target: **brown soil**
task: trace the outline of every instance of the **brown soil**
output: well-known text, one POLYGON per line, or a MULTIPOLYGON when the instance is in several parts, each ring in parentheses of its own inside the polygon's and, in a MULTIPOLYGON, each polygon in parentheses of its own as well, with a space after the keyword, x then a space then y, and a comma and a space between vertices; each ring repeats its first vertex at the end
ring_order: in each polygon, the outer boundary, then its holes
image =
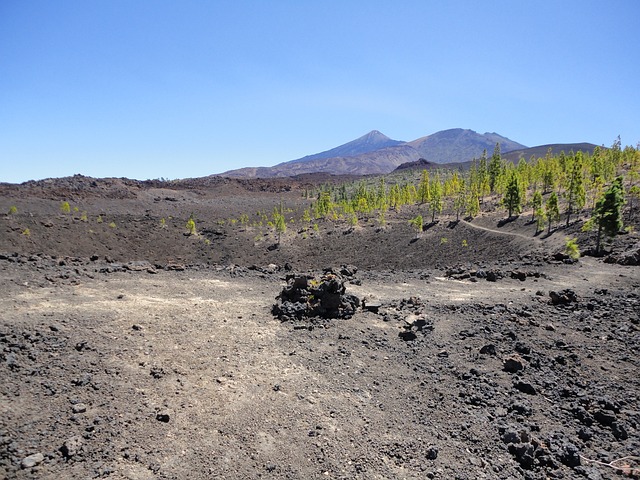
MULTIPOLYGON (((448 478, 468 479, 619 478, 639 464, 631 458, 614 466, 629 465, 626 470, 601 465, 640 453, 640 357, 640 277, 637 266, 621 266, 588 256, 573 264, 553 259, 567 234, 579 235, 579 223, 549 236, 535 234, 526 217, 498 227, 499 214, 489 214, 469 222, 443 218, 416 238, 407 221, 420 210, 417 206, 389 216, 383 228, 372 217, 353 228, 329 221, 318 222, 318 230, 290 223, 278 249, 275 235, 265 227, 233 225, 227 219, 271 210, 282 201, 295 214, 310 203, 301 194, 313 180, 249 182, 209 179, 170 185, 76 178, 0 188, 0 212, 14 204, 19 211, 0 220, 0 478, 202 479, 207 478, 448 478), (314 272, 344 263, 358 266, 357 274, 348 277, 347 290, 366 302, 350 319, 279 322, 270 311, 290 272, 314 272), (185 221, 193 212, 200 235, 185 236, 185 221), (66 215, 58 212, 63 199, 79 210, 66 215), (553 305, 551 291, 560 293, 560 303, 553 305)), ((634 233, 620 239, 613 249, 623 250, 638 241, 634 233)))

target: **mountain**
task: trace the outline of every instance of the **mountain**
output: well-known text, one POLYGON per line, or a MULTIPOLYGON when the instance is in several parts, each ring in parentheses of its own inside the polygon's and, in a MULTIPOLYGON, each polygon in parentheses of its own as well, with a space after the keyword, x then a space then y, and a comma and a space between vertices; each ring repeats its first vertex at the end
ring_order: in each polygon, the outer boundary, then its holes
POLYGON ((516 163, 522 158, 529 160, 533 156, 536 158, 541 158, 545 156, 550 149, 552 155, 558 155, 563 151, 567 154, 573 151, 574 153, 580 151, 587 153, 592 154, 597 145, 589 143, 570 143, 568 144, 549 144, 523 149, 514 150, 502 155, 502 157, 506 160, 516 163))
POLYGON ((496 143, 500 143, 502 153, 527 147, 495 133, 479 134, 469 129, 451 129, 442 131, 408 142, 393 140, 376 130, 345 144, 326 151, 279 164, 272 167, 250 167, 224 172, 222 176, 240 178, 258 178, 291 176, 318 172, 329 173, 337 175, 346 174, 360 175, 389 173, 402 164, 417 161, 421 158, 440 164, 465 162, 482 155, 483 150, 487 150, 488 156, 492 153, 496 143))
POLYGON ((464 162, 481 156, 483 150, 487 150, 488 157, 492 154, 496 143, 500 143, 502 153, 527 147, 495 133, 489 133, 479 134, 474 131, 466 129, 451 129, 438 132, 407 143, 419 152, 421 156, 431 162, 442 163, 464 162))
POLYGON ((340 157, 351 157, 378 150, 385 148, 403 144, 404 142, 391 139, 377 130, 373 130, 365 135, 345 144, 323 152, 306 156, 290 162, 284 162, 289 164, 291 163, 308 162, 312 160, 333 158, 340 157))

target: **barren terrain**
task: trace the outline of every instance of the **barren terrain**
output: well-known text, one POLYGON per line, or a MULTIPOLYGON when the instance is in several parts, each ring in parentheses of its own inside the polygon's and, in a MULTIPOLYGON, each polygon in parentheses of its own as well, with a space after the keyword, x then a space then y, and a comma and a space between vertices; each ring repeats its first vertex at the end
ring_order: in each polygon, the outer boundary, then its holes
MULTIPOLYGON (((0 190, 0 212, 16 204, 18 213, 0 218, 0 478, 76 478, 149 479, 250 478, 474 479, 619 478, 637 475, 640 450, 640 277, 637 266, 621 265, 586 256, 572 264, 559 255, 566 234, 579 235, 579 224, 551 236, 535 235, 527 217, 499 226, 500 213, 488 214, 469 222, 443 218, 416 237, 407 222, 416 211, 401 212, 382 227, 364 218, 356 228, 321 220, 315 230, 291 223, 279 246, 268 229, 228 221, 284 202, 296 213, 307 204, 302 195, 307 183, 216 181, 187 188, 131 184, 118 180, 102 183, 78 177, 65 184, 4 186, 0 190), (279 321, 271 309, 290 274, 320 275, 325 267, 341 267, 347 291, 364 302, 351 318, 279 321), (197 220, 199 235, 185 235, 184 223, 191 213, 197 220), (60 200, 67 200, 79 211, 60 214, 60 200)), ((637 233, 620 238, 613 249, 622 254, 638 243, 637 233)))

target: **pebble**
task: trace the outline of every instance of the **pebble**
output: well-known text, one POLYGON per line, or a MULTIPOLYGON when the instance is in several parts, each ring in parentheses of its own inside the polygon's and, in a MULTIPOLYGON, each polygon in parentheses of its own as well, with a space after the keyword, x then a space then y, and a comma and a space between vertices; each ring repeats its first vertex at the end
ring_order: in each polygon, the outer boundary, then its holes
POLYGON ((38 465, 44 461, 44 457, 42 453, 36 453, 24 458, 21 462, 21 467, 25 469, 34 467, 38 465))

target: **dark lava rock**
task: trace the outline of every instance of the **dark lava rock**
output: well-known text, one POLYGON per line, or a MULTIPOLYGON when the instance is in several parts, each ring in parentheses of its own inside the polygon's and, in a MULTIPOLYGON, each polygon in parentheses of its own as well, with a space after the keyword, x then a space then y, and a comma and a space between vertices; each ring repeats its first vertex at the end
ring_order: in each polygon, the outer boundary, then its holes
POLYGON ((514 388, 515 388, 523 393, 529 394, 530 395, 534 395, 538 394, 534 386, 529 383, 520 381, 514 383, 514 388))
POLYGON ((426 454, 426 458, 429 460, 434 460, 437 458, 438 454, 438 450, 436 447, 432 446, 431 446, 427 449, 426 454))
POLYGON ((485 345, 480 349, 480 353, 483 354, 492 355, 496 355, 496 348, 494 344, 488 344, 486 345, 485 345))
POLYGON ((570 289, 566 289, 558 292, 550 291, 549 294, 551 301, 552 305, 567 305, 571 303, 574 303, 578 301, 576 293, 570 289))
POLYGON ((156 415, 156 420, 157 420, 164 423, 168 423, 170 420, 170 415, 168 412, 162 411, 163 412, 158 412, 156 415))
POLYGON ((83 444, 82 437, 78 436, 73 436, 75 437, 68 438, 63 444, 60 450, 64 457, 68 459, 78 454, 83 444))
POLYGON ((494 270, 490 270, 486 272, 486 277, 485 277, 487 281, 496 282, 497 280, 502 278, 502 274, 498 271, 494 270))
POLYGON ((282 321, 315 317, 328 318, 350 318, 360 306, 360 299, 356 296, 345 293, 345 279, 340 273, 333 269, 328 269, 319 279, 306 275, 291 274, 286 276, 287 284, 276 298, 277 302, 272 306, 272 313, 282 321))
POLYGON ((509 373, 515 373, 524 369, 524 362, 522 358, 518 355, 513 355, 513 356, 506 358, 503 363, 503 370, 509 373))
POLYGON ((407 331, 403 331, 399 332, 399 336, 402 340, 406 341, 410 341, 414 340, 418 337, 417 336, 414 332, 410 330, 405 330, 407 331))
POLYGON ((581 463, 581 459, 579 453, 579 449, 562 434, 555 434, 548 443, 549 447, 551 451, 561 463, 569 467, 578 467, 581 463))
POLYGON ((512 271, 510 275, 512 279, 517 279, 521 281, 525 281, 527 277, 527 273, 522 271, 514 270, 516 271, 512 271))

